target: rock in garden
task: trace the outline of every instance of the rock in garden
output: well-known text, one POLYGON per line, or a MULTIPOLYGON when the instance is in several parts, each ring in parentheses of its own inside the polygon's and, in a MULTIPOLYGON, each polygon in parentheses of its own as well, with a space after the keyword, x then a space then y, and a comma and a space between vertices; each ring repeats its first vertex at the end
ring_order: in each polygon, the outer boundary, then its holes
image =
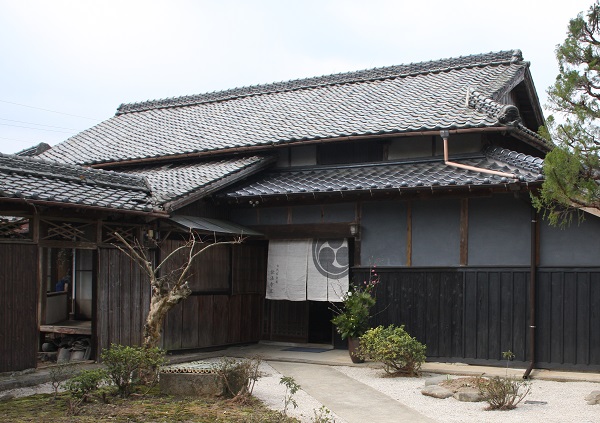
POLYGON ((420 391, 424 395, 429 396, 440 399, 444 399, 452 396, 453 392, 445 388, 441 387, 437 385, 429 385, 431 386, 427 386, 420 391))
POLYGON ((431 377, 425 379, 424 385, 427 386, 433 385, 437 385, 441 382, 448 380, 448 377, 444 375, 440 375, 431 377))
POLYGON ((600 391, 598 390, 594 390, 596 391, 593 391, 585 397, 585 399, 589 405, 593 405, 598 404, 600 403, 600 391))
POLYGON ((479 402, 483 400, 483 397, 478 389, 470 388, 461 389, 452 396, 457 400, 463 402, 479 402))

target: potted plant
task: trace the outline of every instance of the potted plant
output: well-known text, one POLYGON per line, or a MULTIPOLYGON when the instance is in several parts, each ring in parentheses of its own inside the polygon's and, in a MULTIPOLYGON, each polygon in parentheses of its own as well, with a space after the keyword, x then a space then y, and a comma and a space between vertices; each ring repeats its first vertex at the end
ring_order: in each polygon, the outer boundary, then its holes
POLYGON ((360 284, 351 285, 349 291, 342 296, 342 306, 338 307, 336 304, 332 304, 332 309, 335 315, 331 321, 335 326, 342 339, 348 339, 348 346, 350 357, 354 363, 359 363, 365 361, 358 354, 359 337, 363 335, 369 328, 370 309, 375 305, 374 289, 379 282, 379 278, 373 267, 369 274, 369 279, 360 284))

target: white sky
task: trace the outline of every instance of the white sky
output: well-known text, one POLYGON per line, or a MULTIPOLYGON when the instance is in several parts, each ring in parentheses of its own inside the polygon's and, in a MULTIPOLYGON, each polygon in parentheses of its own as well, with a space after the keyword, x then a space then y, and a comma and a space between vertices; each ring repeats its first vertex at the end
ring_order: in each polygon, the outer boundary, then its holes
POLYGON ((53 145, 112 116, 121 103, 195 94, 257 84, 377 67, 518 48, 532 65, 531 70, 542 105, 546 100, 546 90, 553 82, 558 71, 554 54, 555 46, 564 40, 569 19, 588 9, 593 0, 505 0, 500 2, 483 0, 305 0, 299 1, 277 0, 164 0, 0 0, 0 153, 13 153, 41 142, 53 145))

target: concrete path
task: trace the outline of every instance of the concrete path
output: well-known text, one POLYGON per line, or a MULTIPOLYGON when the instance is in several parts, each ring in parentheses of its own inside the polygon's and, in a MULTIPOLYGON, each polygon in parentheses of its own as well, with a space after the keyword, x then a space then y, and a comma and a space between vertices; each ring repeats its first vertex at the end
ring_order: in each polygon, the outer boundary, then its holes
POLYGON ((316 364, 281 362, 269 361, 269 365, 285 376, 293 377, 305 392, 317 400, 348 423, 376 422, 380 423, 391 422, 435 422, 427 417, 370 387, 347 376, 330 367, 316 364))

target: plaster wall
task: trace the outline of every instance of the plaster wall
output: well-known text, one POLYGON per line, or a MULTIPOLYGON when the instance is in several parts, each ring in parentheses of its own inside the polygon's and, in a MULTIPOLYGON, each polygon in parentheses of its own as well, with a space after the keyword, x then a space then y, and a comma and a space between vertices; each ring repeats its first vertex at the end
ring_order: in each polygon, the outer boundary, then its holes
POLYGON ((291 206, 289 207, 265 207, 232 209, 231 218, 234 222, 244 225, 272 225, 295 224, 341 223, 352 222, 355 220, 355 203, 333 203, 331 204, 291 206))
POLYGON ((570 267, 585 266, 596 267, 600 266, 600 218, 585 213, 585 220, 579 224, 575 221, 568 228, 564 229, 549 226, 547 221, 540 221, 540 266, 553 267, 570 267))
POLYGON ((529 265, 531 252, 530 248, 531 212, 529 204, 516 198, 510 194, 486 198, 475 198, 469 199, 468 213, 469 217, 468 238, 468 265, 473 266, 512 266, 529 265))
POLYGON ((376 265, 381 266, 406 266, 407 236, 407 211, 406 202, 399 201, 366 202, 362 204, 361 231, 361 265, 366 266, 376 265))
POLYGON ((458 266, 460 262, 460 201, 456 199, 439 199, 441 200, 418 201, 413 202, 412 209, 412 266, 458 266))

